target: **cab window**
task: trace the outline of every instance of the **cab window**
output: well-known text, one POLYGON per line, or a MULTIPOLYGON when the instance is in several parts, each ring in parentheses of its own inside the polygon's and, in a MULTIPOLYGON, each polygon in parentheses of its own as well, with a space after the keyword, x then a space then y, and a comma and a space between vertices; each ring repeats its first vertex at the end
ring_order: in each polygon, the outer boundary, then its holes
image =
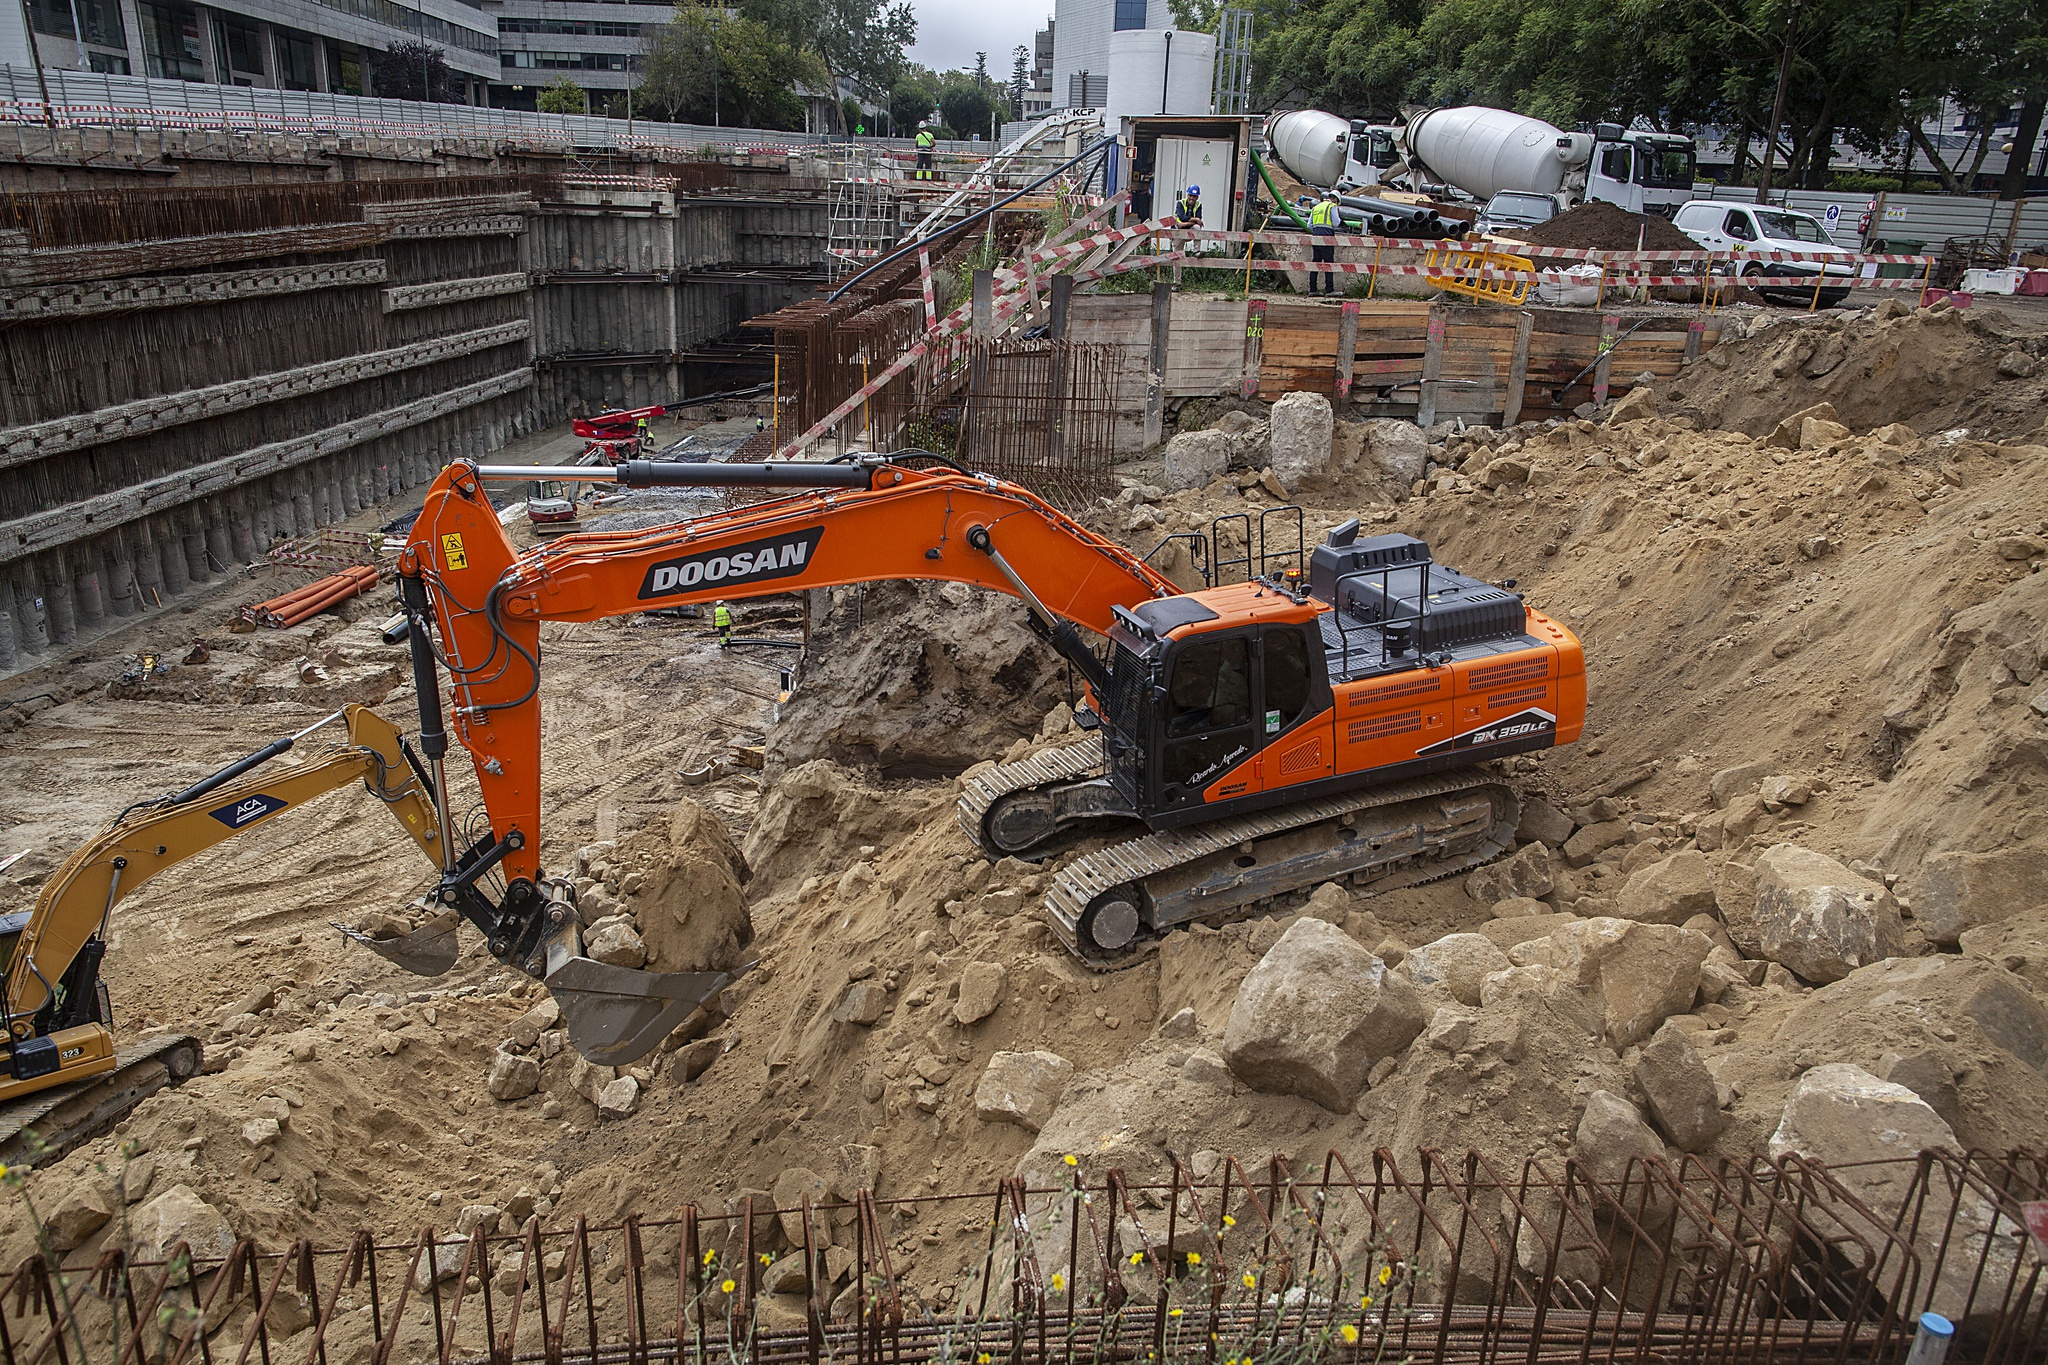
POLYGON ((1610 179, 1625 183, 1630 181, 1632 174, 1632 158, 1631 149, 1625 146, 1611 147, 1604 152, 1601 161, 1601 174, 1610 179))
POLYGON ((1250 640, 1240 636, 1193 642, 1176 653, 1168 686, 1164 720, 1165 741, 1161 761, 1161 780, 1167 784, 1204 785, 1252 750, 1250 640))
POLYGON ((1724 234, 1740 241, 1756 241, 1756 232, 1747 215, 1740 211, 1730 211, 1726 217, 1723 227, 1724 234))
POLYGON ((1310 664, 1304 634, 1298 629, 1268 631, 1262 639, 1262 653, 1265 709, 1261 729, 1265 736, 1277 735, 1298 719, 1308 702, 1311 684, 1310 664))

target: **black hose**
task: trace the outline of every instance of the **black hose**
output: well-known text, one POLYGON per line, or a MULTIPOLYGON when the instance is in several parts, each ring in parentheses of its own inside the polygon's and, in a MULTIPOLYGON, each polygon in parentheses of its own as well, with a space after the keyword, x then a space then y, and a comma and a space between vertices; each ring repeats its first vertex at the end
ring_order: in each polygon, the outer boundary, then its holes
POLYGON ((1114 137, 1106 137, 1101 141, 1055 167, 1044 175, 1005 198, 978 211, 948 228, 927 237, 914 240, 885 255, 844 282, 828 296, 827 302, 835 302, 865 276, 921 248, 929 249, 936 241, 958 232, 994 214, 1018 199, 1047 183, 1078 162, 1100 153, 1105 156, 1117 145, 1114 137))

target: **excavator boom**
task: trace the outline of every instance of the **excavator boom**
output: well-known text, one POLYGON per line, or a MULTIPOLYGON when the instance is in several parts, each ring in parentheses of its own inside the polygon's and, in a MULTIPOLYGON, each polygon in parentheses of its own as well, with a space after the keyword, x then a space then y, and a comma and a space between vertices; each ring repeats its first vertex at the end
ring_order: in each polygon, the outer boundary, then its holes
POLYGON ((128 809, 79 849, 46 881, 33 909, 0 919, 0 1023, 4 1023, 0 1076, 0 1160, 6 1159, 25 1125, 35 1123, 42 1142, 61 1147, 79 1141, 143 1097, 113 1074, 162 1059, 156 1085, 182 1080, 198 1063, 198 1043, 190 1038, 153 1039, 117 1054, 99 969, 113 908, 155 876, 239 834, 269 822, 319 796, 359 781, 383 804, 431 861, 440 864, 434 805, 408 763, 398 729, 366 707, 351 705, 298 734, 272 743, 174 795, 128 809), (346 721, 349 742, 302 766, 279 770, 259 766, 289 750, 300 739, 337 719, 346 721), (66 1096, 36 1094, 96 1077, 110 1078, 104 1088, 129 1099, 110 1107, 96 1089, 66 1096))

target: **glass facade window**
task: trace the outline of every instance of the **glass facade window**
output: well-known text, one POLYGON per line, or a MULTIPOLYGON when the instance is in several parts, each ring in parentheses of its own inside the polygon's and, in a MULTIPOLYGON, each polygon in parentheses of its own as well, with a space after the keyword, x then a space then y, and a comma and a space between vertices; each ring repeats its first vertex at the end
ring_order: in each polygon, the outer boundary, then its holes
POLYGON ((141 0, 137 7, 145 62, 145 74, 152 77, 193 81, 203 80, 203 52, 197 14, 190 6, 141 0))
POLYGON ((309 36, 285 31, 273 30, 275 67, 278 87, 283 89, 308 91, 317 89, 316 63, 318 52, 315 42, 309 36))
POLYGON ((640 69, 639 57, 621 53, 573 53, 518 51, 505 51, 500 54, 502 68, 515 70, 584 71, 624 71, 640 69))
POLYGON ((582 36, 640 37, 643 29, 641 24, 510 17, 498 19, 499 33, 552 34, 582 36))
POLYGON ((30 0, 30 19, 36 33, 75 40, 77 36, 68 0, 30 0))
POLYGON ((95 73, 127 75, 131 74, 130 65, 127 58, 90 50, 87 55, 89 69, 95 73))
POLYGON ((1113 27, 1115 31, 1141 30, 1146 27, 1147 0, 1115 0, 1113 27))
MULTIPOLYGON (((260 77, 267 75, 263 61, 260 31, 251 26, 219 17, 216 21, 216 62, 223 76, 260 77)), ((247 85, 248 79, 232 82, 247 85)))

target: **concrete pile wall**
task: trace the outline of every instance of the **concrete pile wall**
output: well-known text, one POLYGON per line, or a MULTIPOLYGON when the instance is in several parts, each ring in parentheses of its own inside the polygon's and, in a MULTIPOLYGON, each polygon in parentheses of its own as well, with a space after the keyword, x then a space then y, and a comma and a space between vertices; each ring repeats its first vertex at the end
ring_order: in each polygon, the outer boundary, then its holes
POLYGON ((822 206, 675 203, 672 195, 642 195, 639 205, 566 207, 455 198, 366 205, 362 222, 296 225, 165 243, 146 241, 31 247, 23 233, 0 233, 0 522, 0 672, 31 665, 122 618, 172 605, 192 588, 258 559, 275 539, 303 536, 429 482, 450 459, 483 456, 570 412, 678 396, 680 353, 813 286, 779 279, 715 278, 746 261, 799 264, 823 252, 822 206), (563 352, 630 349, 650 354, 632 365, 536 360, 563 352), (629 271, 635 283, 608 283, 602 276, 629 271))

